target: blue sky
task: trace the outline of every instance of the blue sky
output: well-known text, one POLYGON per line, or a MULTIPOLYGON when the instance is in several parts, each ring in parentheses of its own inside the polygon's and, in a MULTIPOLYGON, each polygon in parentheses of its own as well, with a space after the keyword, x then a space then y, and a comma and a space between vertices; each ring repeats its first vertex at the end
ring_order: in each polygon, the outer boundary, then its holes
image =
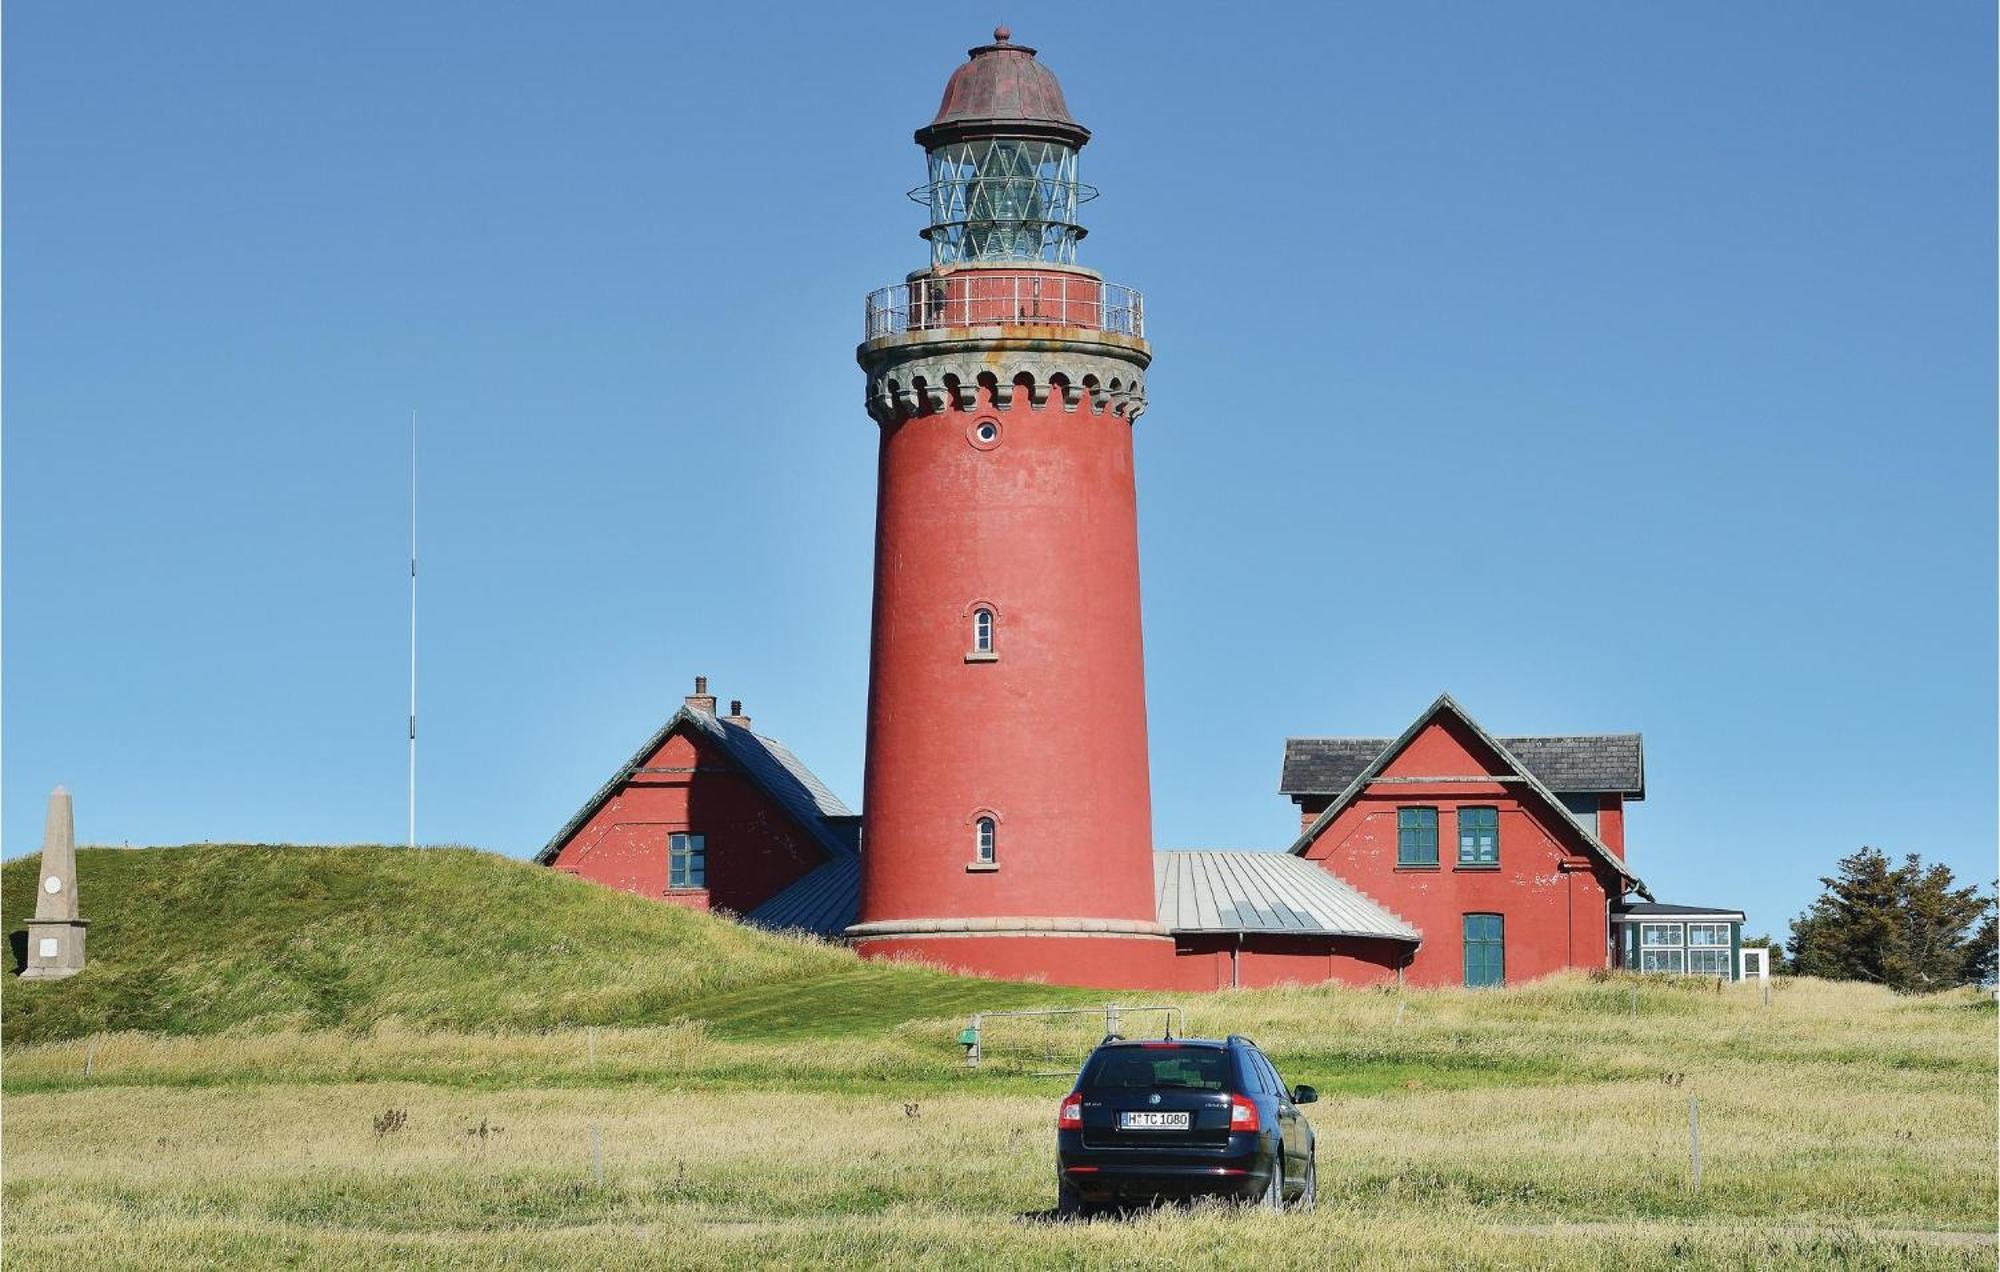
POLYGON ((1651 795, 1631 820, 1632 859, 1662 899, 1744 905, 1754 929, 1783 930, 1835 858, 1866 842, 1991 878, 1995 846, 1994 13, 1988 4, 1117 5, 674 7, 646 4, 11 5, 5 27, 4 849, 33 851, 48 788, 70 785, 85 841, 400 841, 404 820, 406 425, 412 407, 424 422, 422 839, 528 854, 705 675, 859 801, 876 441, 853 360, 863 294, 921 264, 918 127, 966 50, 1002 19, 1056 71, 1093 139, 1084 262, 1145 291, 1156 358, 1137 445, 1156 824, 1161 846, 1282 847, 1296 816, 1274 789, 1286 734, 1395 732, 1447 688, 1496 733, 1643 730, 1651 795))

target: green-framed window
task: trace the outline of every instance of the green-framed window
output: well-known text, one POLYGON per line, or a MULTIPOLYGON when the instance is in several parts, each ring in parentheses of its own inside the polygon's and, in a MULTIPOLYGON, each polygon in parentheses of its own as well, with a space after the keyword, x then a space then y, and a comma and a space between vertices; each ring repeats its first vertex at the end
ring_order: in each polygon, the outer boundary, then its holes
POLYGON ((669 835, 669 888, 705 888, 705 835, 675 832, 669 835))
POLYGON ((1458 811, 1459 865, 1498 865, 1499 813, 1496 807, 1461 807, 1458 811))
POLYGON ((1497 987, 1505 984, 1504 953, 1504 917, 1496 914, 1465 914, 1463 918, 1464 982, 1467 987, 1497 987))
POLYGON ((1408 807, 1399 809, 1397 814, 1398 844, 1397 866, 1435 866, 1439 865, 1438 850, 1438 810, 1433 807, 1408 807))

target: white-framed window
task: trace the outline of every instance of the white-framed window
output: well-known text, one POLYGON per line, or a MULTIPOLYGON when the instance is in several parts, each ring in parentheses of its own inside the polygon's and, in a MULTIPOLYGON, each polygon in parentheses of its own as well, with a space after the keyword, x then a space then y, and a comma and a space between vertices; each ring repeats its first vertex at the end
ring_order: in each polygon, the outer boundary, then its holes
POLYGON ((1680 947, 1684 946, 1683 925, 1679 923, 1642 923, 1640 940, 1641 948, 1680 947))
POLYGON ((1684 957, 1685 951, 1679 948, 1644 948, 1641 952, 1641 972, 1680 973, 1684 971, 1684 957))
POLYGON ((972 648, 975 653, 990 653, 994 651, 995 628, 995 617, 992 609, 981 607, 974 610, 972 618, 972 648))
POLYGON ((1730 925, 1726 923, 1692 923, 1687 926, 1687 946, 1692 947, 1727 947, 1730 943, 1730 925))
POLYGON ((705 835, 676 832, 669 835, 669 888, 705 888, 705 835))
POLYGON ((1726 945, 1722 948, 1691 948, 1687 953, 1688 972, 1694 975, 1724 977, 1730 976, 1730 952, 1726 945))
POLYGON ((995 819, 989 816, 980 816, 975 823, 975 861, 981 864, 993 864, 997 858, 997 827, 995 819))

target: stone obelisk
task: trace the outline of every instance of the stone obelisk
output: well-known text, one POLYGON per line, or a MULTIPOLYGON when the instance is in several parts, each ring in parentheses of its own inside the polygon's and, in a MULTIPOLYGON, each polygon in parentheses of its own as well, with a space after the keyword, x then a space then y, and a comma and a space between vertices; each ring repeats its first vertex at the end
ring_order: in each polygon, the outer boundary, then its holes
POLYGON ((40 877, 35 918, 28 920, 29 939, 26 966, 21 974, 23 979, 62 979, 76 974, 84 968, 86 921, 80 918, 76 884, 73 808, 70 794, 59 785, 50 796, 40 866, 40 877))

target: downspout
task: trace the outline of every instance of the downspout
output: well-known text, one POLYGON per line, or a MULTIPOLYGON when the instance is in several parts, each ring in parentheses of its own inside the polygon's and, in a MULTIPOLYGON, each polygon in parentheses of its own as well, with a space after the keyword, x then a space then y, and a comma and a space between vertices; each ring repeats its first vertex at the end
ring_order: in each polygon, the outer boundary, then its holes
POLYGON ((1243 942, 1243 932, 1239 929, 1235 934, 1235 942, 1230 951, 1231 967, 1231 989, 1240 988, 1240 954, 1243 942))

